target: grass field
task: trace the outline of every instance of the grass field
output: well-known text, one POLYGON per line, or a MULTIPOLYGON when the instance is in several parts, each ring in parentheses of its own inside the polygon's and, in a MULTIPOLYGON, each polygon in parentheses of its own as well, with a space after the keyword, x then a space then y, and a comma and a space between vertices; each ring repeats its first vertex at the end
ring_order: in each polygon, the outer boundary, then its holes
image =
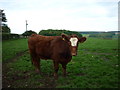
POLYGON ((79 44, 78 55, 73 57, 71 62, 67 65, 67 71, 68 73, 66 78, 62 76, 62 70, 61 65, 58 73, 59 77, 58 80, 54 80, 53 73, 53 64, 51 60, 46 60, 48 61, 43 60, 41 61, 41 65, 42 75, 36 74, 34 70, 34 68, 31 63, 30 57, 28 51, 25 51, 28 49, 27 44, 27 40, 25 39, 7 41, 3 42, 3 53, 3 77, 2 75, 3 88, 118 88, 118 66, 119 68, 118 61, 118 53, 120 53, 120 48, 118 48, 118 40, 108 40, 104 39, 88 38, 86 42, 82 44, 79 44))
POLYGON ((2 60, 5 61, 11 59, 18 54, 18 53, 23 52, 28 49, 27 43, 27 39, 18 39, 20 40, 15 40, 3 41, 2 46, 2 58, 3 56, 2 60))

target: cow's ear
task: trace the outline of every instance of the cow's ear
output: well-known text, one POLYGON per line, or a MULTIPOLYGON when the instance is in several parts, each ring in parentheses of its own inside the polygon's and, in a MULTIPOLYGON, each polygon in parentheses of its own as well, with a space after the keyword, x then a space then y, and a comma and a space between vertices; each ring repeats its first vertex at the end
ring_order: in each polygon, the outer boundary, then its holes
POLYGON ((63 33, 61 35, 63 40, 69 41, 69 39, 68 35, 67 35, 63 33))
POLYGON ((80 39, 79 37, 79 42, 82 43, 85 41, 86 41, 86 37, 81 37, 80 39))

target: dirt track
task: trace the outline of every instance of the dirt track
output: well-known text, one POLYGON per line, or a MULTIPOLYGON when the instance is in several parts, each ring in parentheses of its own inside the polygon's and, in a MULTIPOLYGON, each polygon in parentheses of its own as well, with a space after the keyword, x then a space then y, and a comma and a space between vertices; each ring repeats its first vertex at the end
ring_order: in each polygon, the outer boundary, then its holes
MULTIPOLYGON (((10 67, 9 69, 8 64, 12 62, 13 63, 20 57, 22 56, 27 52, 29 51, 27 50, 20 52, 16 54, 17 55, 11 58, 12 59, 7 60, 4 62, 2 62, 2 88, 9 88, 11 83, 15 82, 14 81, 14 78, 12 82, 11 80, 13 79, 9 79, 11 78, 6 74, 10 71, 10 67)), ((16 75, 15 77, 17 77, 16 75)))
MULTIPOLYGON (((20 52, 16 54, 17 55, 12 58, 8 60, 5 60, 7 61, 3 63, 2 68, 3 68, 2 71, 2 88, 12 88, 10 87, 14 88, 14 84, 16 86, 22 86, 22 84, 25 84, 25 82, 21 82, 21 85, 16 85, 18 84, 14 82, 18 80, 25 80, 26 79, 27 80, 31 78, 32 77, 34 77, 30 74, 32 73, 36 74, 35 73, 34 71, 21 72, 22 73, 22 76, 19 76, 18 73, 20 73, 20 72, 16 72, 11 76, 7 74, 11 69, 8 65, 8 64, 16 62, 16 60, 20 59, 19 58, 29 52, 27 51, 29 50, 25 50, 25 51, 20 52)), ((42 73, 41 75, 43 78, 42 79, 38 79, 39 81, 37 82, 41 82, 44 84, 42 86, 38 87, 34 87, 34 85, 28 86, 30 88, 47 88, 45 87, 49 88, 53 88, 56 87, 56 84, 52 74, 50 75, 46 75, 42 73)))

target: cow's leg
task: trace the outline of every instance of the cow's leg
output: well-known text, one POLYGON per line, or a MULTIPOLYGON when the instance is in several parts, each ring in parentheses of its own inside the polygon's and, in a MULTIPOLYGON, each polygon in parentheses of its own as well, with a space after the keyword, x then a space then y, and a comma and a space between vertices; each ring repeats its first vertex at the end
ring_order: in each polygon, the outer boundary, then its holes
POLYGON ((54 76, 56 80, 58 77, 57 73, 59 69, 59 63, 55 61, 54 62, 54 76))
POLYGON ((63 76, 66 77, 66 65, 67 64, 63 63, 62 64, 63 76))
POLYGON ((40 61, 39 57, 36 57, 38 56, 34 53, 36 52, 31 52, 34 50, 30 50, 31 61, 34 66, 35 66, 35 70, 37 73, 41 73, 40 68, 40 61))
POLYGON ((38 57, 34 57, 36 58, 32 59, 33 64, 35 67, 35 69, 37 73, 41 73, 40 66, 40 61, 38 57))

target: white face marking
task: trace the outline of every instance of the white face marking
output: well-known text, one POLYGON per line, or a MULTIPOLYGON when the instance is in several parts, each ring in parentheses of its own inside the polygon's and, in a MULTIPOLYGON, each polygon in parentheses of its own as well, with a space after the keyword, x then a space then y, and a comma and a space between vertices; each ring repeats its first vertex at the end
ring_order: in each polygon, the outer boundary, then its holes
POLYGON ((74 37, 75 38, 70 38, 71 46, 77 46, 78 39, 74 37))

